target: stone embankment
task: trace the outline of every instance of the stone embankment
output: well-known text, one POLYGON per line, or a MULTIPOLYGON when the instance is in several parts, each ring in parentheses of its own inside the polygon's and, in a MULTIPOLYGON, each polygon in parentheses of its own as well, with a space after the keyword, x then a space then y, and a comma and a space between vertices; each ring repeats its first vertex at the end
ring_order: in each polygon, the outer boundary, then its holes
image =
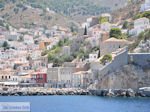
POLYGON ((115 97, 150 97, 150 87, 144 87, 146 88, 134 89, 136 90, 131 89, 127 89, 117 90, 110 90, 112 89, 106 90, 108 89, 104 90, 89 90, 92 95, 98 96, 102 96, 115 97))
POLYGON ((150 87, 144 87, 146 88, 142 88, 135 90, 131 89, 117 90, 105 89, 107 90, 92 90, 76 89, 70 89, 66 88, 62 89, 58 89, 50 88, 51 89, 45 88, 10 88, 7 90, 8 89, 3 90, 1 87, 0 92, 0 96, 42 96, 46 95, 44 96, 53 95, 89 95, 100 96, 117 97, 150 97, 150 87))

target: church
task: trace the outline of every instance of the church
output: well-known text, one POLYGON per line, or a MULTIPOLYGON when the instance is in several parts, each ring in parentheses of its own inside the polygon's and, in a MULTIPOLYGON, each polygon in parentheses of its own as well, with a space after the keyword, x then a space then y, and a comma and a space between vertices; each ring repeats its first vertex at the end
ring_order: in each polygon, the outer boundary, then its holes
POLYGON ((146 11, 150 9, 150 0, 146 0, 144 5, 143 3, 141 6, 140 12, 146 11))

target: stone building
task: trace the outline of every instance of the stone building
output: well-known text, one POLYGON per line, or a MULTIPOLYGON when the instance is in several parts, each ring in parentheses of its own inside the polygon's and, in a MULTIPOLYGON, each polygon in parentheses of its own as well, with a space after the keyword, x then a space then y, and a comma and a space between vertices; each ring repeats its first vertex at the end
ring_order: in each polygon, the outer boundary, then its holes
POLYGON ((92 73, 89 71, 78 71, 80 72, 73 73, 72 80, 72 86, 76 88, 85 88, 89 87, 89 86, 92 82, 93 78, 92 77, 92 73))
POLYGON ((108 39, 101 43, 100 48, 100 52, 101 56, 106 54, 110 54, 120 48, 124 47, 124 46, 129 44, 132 43, 124 39, 108 38, 110 39, 108 39))
POLYGON ((73 68, 67 67, 58 67, 54 68, 49 68, 47 72, 47 81, 51 87, 71 87, 71 83, 72 79, 73 68))

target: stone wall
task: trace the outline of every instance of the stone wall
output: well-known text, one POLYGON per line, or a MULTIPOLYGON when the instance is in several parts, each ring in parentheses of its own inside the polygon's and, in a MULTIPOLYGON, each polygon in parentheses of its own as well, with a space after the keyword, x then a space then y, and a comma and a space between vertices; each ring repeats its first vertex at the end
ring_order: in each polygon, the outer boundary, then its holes
POLYGON ((129 52, 128 57, 128 62, 132 64, 132 63, 139 66, 143 68, 150 68, 150 53, 132 53, 130 54, 129 52))
POLYGON ((110 61, 112 62, 102 68, 101 70, 100 68, 99 75, 99 80, 103 80, 104 77, 106 77, 106 75, 110 74, 110 73, 115 71, 115 70, 119 69, 123 66, 127 64, 128 64, 128 49, 129 48, 125 47, 121 49, 120 49, 117 51, 111 54, 115 54, 116 55, 112 61, 110 61))

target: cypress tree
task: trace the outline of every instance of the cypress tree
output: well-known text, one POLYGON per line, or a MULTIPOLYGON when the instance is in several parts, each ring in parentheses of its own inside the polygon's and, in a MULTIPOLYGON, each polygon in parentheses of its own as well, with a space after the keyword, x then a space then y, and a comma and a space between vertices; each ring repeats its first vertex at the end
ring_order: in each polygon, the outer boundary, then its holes
POLYGON ((85 35, 87 35, 87 27, 85 25, 84 34, 85 35))

